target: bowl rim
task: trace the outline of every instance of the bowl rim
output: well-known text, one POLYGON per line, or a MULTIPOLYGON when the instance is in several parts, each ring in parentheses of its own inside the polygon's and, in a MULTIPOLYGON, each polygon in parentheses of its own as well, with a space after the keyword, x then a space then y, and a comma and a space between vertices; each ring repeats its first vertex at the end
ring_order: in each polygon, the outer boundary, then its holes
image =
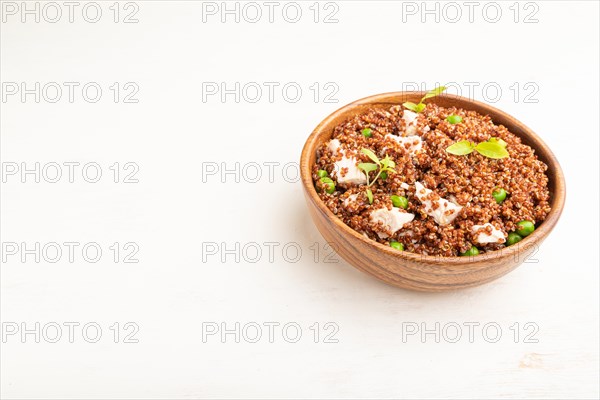
MULTIPOLYGON (((453 94, 442 94, 441 96, 428 99, 428 103, 436 103, 436 99, 440 97, 453 99, 461 103, 476 105, 494 120, 493 113, 509 120, 525 134, 529 140, 535 144, 530 146, 538 153, 541 148, 548 156, 548 169, 554 169, 554 192, 551 201, 551 209, 546 218, 533 233, 525 237, 515 245, 506 247, 502 249, 471 256, 452 256, 448 257, 427 255, 405 251, 398 251, 369 238, 365 237, 347 225, 330 210, 319 197, 313 184, 311 171, 312 167, 309 163, 311 151, 316 151, 316 143, 318 138, 323 135, 323 128, 334 119, 359 106, 371 105, 398 104, 390 99, 396 97, 423 97, 427 91, 399 91, 378 94, 365 97, 347 104, 337 109, 321 121, 310 134, 303 147, 300 162, 300 169, 301 179, 305 192, 318 209, 341 230, 345 233, 350 235, 364 244, 393 257, 419 263, 454 266, 476 263, 493 258, 501 259, 515 256, 515 251, 518 255, 540 242, 550 233, 558 221, 563 210, 566 196, 566 189, 563 171, 555 155, 540 137, 531 129, 511 115, 486 103, 453 94)), ((517 134, 509 128, 512 133, 523 139, 523 135, 517 134)), ((456 106, 469 110, 463 104, 456 106)))

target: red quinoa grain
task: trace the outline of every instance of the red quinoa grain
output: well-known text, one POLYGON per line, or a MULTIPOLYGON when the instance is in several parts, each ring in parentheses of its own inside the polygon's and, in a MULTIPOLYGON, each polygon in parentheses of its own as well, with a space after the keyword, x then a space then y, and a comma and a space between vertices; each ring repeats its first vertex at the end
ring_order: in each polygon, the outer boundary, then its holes
MULTIPOLYGON (((495 125, 489 116, 453 107, 445 108, 432 104, 428 104, 413 123, 417 131, 410 135, 421 136, 422 148, 411 154, 410 148, 419 141, 399 143, 385 135, 407 136, 407 125, 404 116, 405 110, 400 106, 393 106, 389 110, 374 108, 335 127, 332 138, 341 141, 340 152, 333 153, 325 142, 317 151, 317 160, 312 170, 313 180, 318 187, 318 170, 325 169, 336 183, 336 190, 332 195, 320 190, 319 196, 329 209, 351 228, 372 239, 384 244, 394 241, 403 243, 405 251, 428 255, 455 256, 475 246, 483 253, 504 248, 506 243, 477 243, 476 238, 480 232, 493 233, 490 226, 473 230, 474 225, 490 224, 505 235, 516 229, 516 223, 527 219, 539 225, 550 212, 547 166, 534 155, 534 150, 501 125, 495 125), (360 151, 364 148, 370 149, 382 159, 387 155, 396 163, 395 173, 390 173, 385 180, 380 178, 370 188, 373 194, 373 203, 369 204, 365 185, 339 185, 334 175, 334 163, 345 157, 354 156, 358 162, 373 162, 360 151), (392 210, 391 194, 408 198, 408 208, 400 211, 414 214, 414 219, 388 237, 379 237, 386 229, 381 222, 373 223, 369 217, 372 212, 381 208, 392 210), (475 152, 459 157, 445 151, 447 147, 461 140, 469 140, 475 143, 486 141, 493 137, 505 140, 510 157, 501 159, 492 159, 475 152), (433 192, 423 198, 433 200, 444 199, 463 207, 452 222, 441 226, 427 213, 429 209, 416 196, 415 182, 419 182, 433 192), (508 196, 498 205, 492 194, 495 187, 504 188, 508 196), (462 122, 452 125, 445 118, 453 114, 462 117, 462 122), (366 128, 371 128, 371 137, 366 137, 360 132, 366 128)), ((349 168, 342 168, 339 175, 346 176, 349 168)), ((452 210, 445 210, 444 215, 452 214, 452 210)), ((440 207, 434 202, 431 208, 440 207)))

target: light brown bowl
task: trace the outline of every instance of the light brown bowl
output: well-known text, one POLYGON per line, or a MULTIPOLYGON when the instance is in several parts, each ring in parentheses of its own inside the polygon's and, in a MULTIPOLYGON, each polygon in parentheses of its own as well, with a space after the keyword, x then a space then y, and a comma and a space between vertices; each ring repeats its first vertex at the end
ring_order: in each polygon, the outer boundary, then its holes
POLYGON ((538 157, 548 165, 549 188, 551 197, 551 210, 545 221, 531 234, 518 243, 501 250, 470 257, 444 257, 428 256, 407 252, 401 252, 367 238, 350 228, 329 210, 317 195, 311 176, 311 167, 315 164, 317 147, 331 138, 335 126, 372 107, 386 108, 409 101, 418 103, 426 92, 394 92, 364 98, 341 108, 322 121, 308 138, 303 149, 300 162, 301 178, 310 215, 321 234, 340 256, 355 267, 391 285, 421 291, 445 291, 481 285, 498 278, 516 268, 534 252, 555 226, 563 209, 565 198, 565 183, 563 173, 557 159, 548 147, 533 131, 511 116, 489 105, 458 96, 444 95, 429 99, 425 102, 447 107, 455 106, 490 116, 495 123, 503 125, 534 149, 538 157))

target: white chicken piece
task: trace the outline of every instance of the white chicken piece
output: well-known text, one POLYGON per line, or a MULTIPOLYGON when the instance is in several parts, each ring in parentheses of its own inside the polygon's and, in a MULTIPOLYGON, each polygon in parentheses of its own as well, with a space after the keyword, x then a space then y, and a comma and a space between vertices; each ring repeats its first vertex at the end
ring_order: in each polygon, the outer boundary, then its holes
POLYGON ((398 208, 395 207, 390 210, 383 208, 378 209, 370 213, 370 218, 371 222, 376 223, 381 222, 387 232, 377 232, 379 237, 383 239, 389 237, 388 232, 393 234, 402 228, 406 224, 410 222, 414 219, 414 214, 403 212, 398 208))
POLYGON ((431 190, 426 188, 419 182, 415 182, 416 194, 417 198, 426 206, 426 211, 429 216, 433 217, 438 225, 446 225, 452 222, 457 216, 463 207, 456 204, 448 200, 442 198, 436 201, 435 202, 437 206, 434 210, 434 202, 427 198, 432 192, 431 190))
POLYGON ((366 184, 367 180, 365 173, 357 167, 357 161, 355 157, 347 158, 345 155, 341 160, 334 162, 334 169, 332 173, 333 177, 338 181, 336 182, 342 186, 366 184), (342 176, 342 170, 347 167, 347 172, 342 176))
MULTIPOLYGON (((366 175, 357 166, 357 161, 355 157, 347 157, 344 155, 342 159, 334 163, 334 169, 332 172, 332 176, 336 179, 338 184, 342 186, 354 185, 358 185, 367 183, 366 175), (341 173, 344 168, 348 168, 345 176, 341 173)), ((327 144, 327 148, 333 153, 337 153, 341 146, 339 139, 333 139, 327 144)))
POLYGON ((401 145, 402 147, 406 148, 405 143, 409 143, 408 151, 412 155, 418 151, 422 149, 422 141, 421 137, 415 135, 411 136, 399 136, 391 134, 387 134, 385 137, 391 138, 401 145))
POLYGON ((506 241, 505 237, 504 232, 496 228, 490 223, 487 223, 483 225, 474 225, 472 228, 472 233, 476 234, 475 233, 481 229, 485 229, 487 226, 491 227, 491 234, 487 234, 487 230, 483 230, 479 232, 475 239, 478 243, 482 244, 491 243, 503 243, 506 241))
POLYGON ((416 121, 418 114, 409 110, 404 110, 403 114, 403 118, 406 126, 406 128, 405 132, 409 135, 413 135, 418 132, 417 131, 416 125, 416 121))

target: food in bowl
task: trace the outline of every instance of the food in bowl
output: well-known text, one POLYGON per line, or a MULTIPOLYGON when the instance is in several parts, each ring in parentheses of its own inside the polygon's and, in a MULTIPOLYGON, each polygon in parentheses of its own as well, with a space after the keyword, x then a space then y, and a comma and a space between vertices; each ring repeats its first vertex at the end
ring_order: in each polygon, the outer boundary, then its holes
POLYGON ((425 100, 441 93, 444 88, 437 88, 427 94, 419 104, 407 103, 386 107, 374 106, 336 126, 331 139, 319 146, 315 163, 312 167, 312 178, 320 198, 329 209, 349 227, 371 239, 400 251, 439 256, 469 256, 495 251, 514 244, 533 232, 545 219, 551 210, 546 163, 538 159, 533 149, 502 125, 496 125, 489 116, 457 107, 443 107, 433 104, 425 104, 425 100))

